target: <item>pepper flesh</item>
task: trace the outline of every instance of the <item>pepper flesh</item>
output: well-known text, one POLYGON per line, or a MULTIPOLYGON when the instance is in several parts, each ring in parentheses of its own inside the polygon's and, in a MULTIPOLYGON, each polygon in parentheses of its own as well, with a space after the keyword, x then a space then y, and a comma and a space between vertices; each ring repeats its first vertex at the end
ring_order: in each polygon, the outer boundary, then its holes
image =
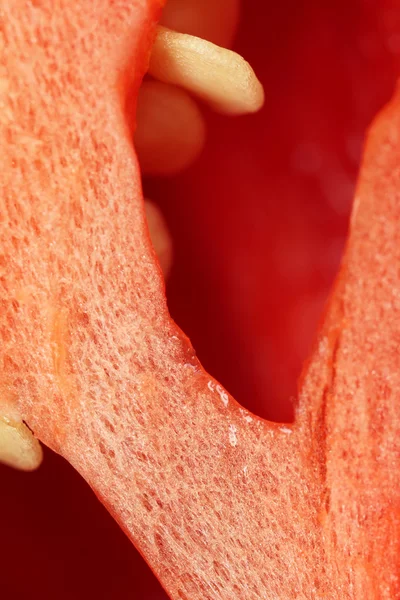
MULTIPOLYGON (((85 97, 85 106, 92 109, 78 135, 80 159, 85 158, 83 174, 71 159, 66 166, 56 162, 59 131, 46 127, 40 137, 44 168, 57 163, 51 177, 29 178, 30 164, 23 163, 23 189, 17 192, 15 177, 5 189, 6 208, 37 208, 25 239, 19 239, 27 221, 17 209, 9 231, 2 238, 8 259, 7 294, 4 324, 12 322, 16 337, 5 351, 5 389, 37 434, 78 468, 146 557, 172 597, 274 597, 310 597, 317 590, 334 598, 352 598, 371 590, 371 597, 393 598, 399 591, 395 563, 398 553, 398 489, 390 476, 399 464, 395 437, 398 418, 395 402, 390 413, 391 390, 396 389, 395 370, 388 390, 379 388, 396 365, 392 346, 396 332, 392 321, 395 272, 373 259, 377 246, 396 260, 396 211, 392 162, 399 158, 393 134, 399 126, 395 105, 375 128, 379 153, 372 149, 365 172, 374 174, 371 183, 360 187, 361 207, 353 225, 345 269, 313 360, 304 379, 297 422, 293 429, 265 423, 244 411, 201 370, 190 346, 167 317, 160 276, 155 271, 140 206, 130 202, 139 180, 120 112, 121 94, 106 97, 98 113, 85 97), (361 414, 350 413, 342 375, 366 370, 359 381, 351 381, 361 414), (369 339, 386 351, 370 357, 374 368, 366 363, 359 325, 360 314, 369 339), (375 401, 377 388, 385 403, 386 428, 377 432, 364 416, 383 412, 375 401), (345 440, 361 437, 362 450, 373 441, 371 452, 361 460, 345 440), (385 447, 391 469, 376 469, 380 449, 385 447), (354 303, 360 288, 369 300, 368 311, 354 303), (37 184, 41 192, 40 204, 31 204, 37 184), (29 282, 21 289, 12 281, 19 266, 18 284, 29 282), (382 281, 383 304, 374 282, 382 281), (373 319, 379 309, 385 327, 373 319), (377 554, 386 547, 385 564, 377 554), (347 362, 342 374, 337 367, 343 359, 347 362), (337 439, 341 427, 346 427, 346 436, 337 439), (29 250, 30 261, 19 260, 29 250), (100 287, 108 290, 106 303, 100 287), (87 158, 99 157, 95 166, 87 158), (355 360, 349 368, 349 351, 355 360), (360 271, 358 260, 367 262, 360 271), (359 513, 354 507, 361 497, 359 513)), ((18 136, 35 152, 29 121, 18 131, 11 130, 9 137, 18 136)), ((58 111, 76 106, 69 87, 59 95, 58 111)), ((75 53, 77 47, 87 56, 83 36, 72 37, 73 64, 85 64, 75 53)), ((60 118, 63 134, 73 142, 76 125, 60 118)), ((88 86, 97 97, 97 86, 88 86)))

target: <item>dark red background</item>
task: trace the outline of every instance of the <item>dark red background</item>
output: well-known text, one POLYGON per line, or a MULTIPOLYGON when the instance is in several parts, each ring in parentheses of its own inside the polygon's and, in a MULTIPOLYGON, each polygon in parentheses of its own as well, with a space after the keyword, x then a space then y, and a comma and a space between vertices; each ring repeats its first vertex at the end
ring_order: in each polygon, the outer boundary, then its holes
MULTIPOLYGON (((255 67, 267 90, 267 104, 261 115, 232 120, 209 114, 209 141, 202 159, 186 175, 168 180, 146 182, 147 194, 158 201, 165 211, 175 244, 175 264, 169 287, 169 302, 173 316, 191 338, 204 365, 244 405, 266 418, 290 420, 300 366, 310 349, 315 329, 339 262, 344 241, 363 139, 368 124, 393 91, 400 60, 400 3, 396 0, 284 0, 274 3, 263 0, 246 0, 237 47, 255 67)), ((160 600, 166 596, 140 557, 82 480, 63 460, 47 451, 44 466, 35 474, 22 474, 0 467, 0 596, 5 599, 40 598, 44 600, 133 599, 160 600)))

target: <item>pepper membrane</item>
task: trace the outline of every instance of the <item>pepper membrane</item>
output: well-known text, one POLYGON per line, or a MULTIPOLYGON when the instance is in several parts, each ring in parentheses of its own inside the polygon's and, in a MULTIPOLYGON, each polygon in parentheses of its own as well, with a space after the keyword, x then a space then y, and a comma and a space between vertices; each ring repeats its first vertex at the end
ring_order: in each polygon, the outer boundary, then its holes
POLYGON ((215 183, 216 187, 218 186, 217 182, 216 185, 215 183))

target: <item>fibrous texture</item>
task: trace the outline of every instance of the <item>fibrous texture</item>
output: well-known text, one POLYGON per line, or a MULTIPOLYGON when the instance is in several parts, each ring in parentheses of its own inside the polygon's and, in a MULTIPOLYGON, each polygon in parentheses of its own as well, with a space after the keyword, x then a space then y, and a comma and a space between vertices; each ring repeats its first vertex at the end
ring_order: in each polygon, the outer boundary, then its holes
POLYGON ((359 188, 347 255, 313 358, 304 372, 296 423, 290 427, 266 423, 243 409, 202 369, 189 343, 168 317, 161 278, 144 222, 139 173, 131 143, 130 125, 125 116, 126 102, 132 102, 146 65, 157 8, 156 2, 103 2, 94 8, 91 2, 26 4, 14 0, 3 9, 2 40, 3 55, 1 132, 1 266, 2 408, 27 422, 40 439, 67 458, 79 470, 144 555, 172 598, 176 599, 375 598, 395 598, 400 592, 397 566, 399 554, 399 488, 394 477, 399 467, 399 439, 397 324, 399 278, 398 199, 400 144, 400 106, 396 99, 372 128, 359 188))

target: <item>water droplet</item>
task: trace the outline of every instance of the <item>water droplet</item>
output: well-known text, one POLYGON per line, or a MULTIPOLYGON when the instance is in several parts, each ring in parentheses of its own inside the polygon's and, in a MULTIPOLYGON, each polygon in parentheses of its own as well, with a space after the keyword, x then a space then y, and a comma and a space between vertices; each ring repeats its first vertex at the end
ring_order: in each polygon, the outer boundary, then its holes
POLYGON ((229 442, 232 447, 236 447, 238 442, 237 437, 237 429, 232 423, 229 427, 229 442))
POLYGON ((282 427, 281 429, 280 427, 280 431, 288 435, 291 435, 293 432, 293 430, 286 427, 282 427))

